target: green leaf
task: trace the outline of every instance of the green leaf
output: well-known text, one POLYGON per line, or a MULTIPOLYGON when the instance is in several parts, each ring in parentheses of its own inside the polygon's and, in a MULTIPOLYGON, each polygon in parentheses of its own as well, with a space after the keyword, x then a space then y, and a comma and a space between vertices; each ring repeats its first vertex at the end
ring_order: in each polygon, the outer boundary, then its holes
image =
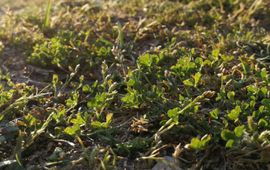
POLYGON ((252 94, 256 94, 258 90, 256 86, 252 85, 250 85, 246 87, 248 92, 252 94))
POLYGON ((220 49, 214 49, 212 52, 212 56, 214 60, 218 60, 219 52, 220 54, 220 49))
POLYGON ((183 81, 183 84, 187 86, 191 86, 192 87, 194 85, 192 81, 189 79, 187 79, 183 81))
POLYGON ((217 119, 218 119, 219 112, 219 108, 218 110, 217 108, 213 110, 209 113, 212 118, 217 119))
POLYGON ((268 91, 267 87, 263 87, 259 90, 265 95, 267 95, 268 91))
POLYGON ((67 98, 66 105, 71 108, 76 106, 78 103, 79 96, 78 92, 74 92, 70 98, 68 100, 67 98))
POLYGON ((261 102, 265 107, 270 108, 270 99, 264 98, 261 102))
POLYGON ((58 82, 59 82, 59 78, 57 74, 53 74, 53 76, 52 83, 55 88, 58 82))
POLYGON ((177 113, 181 110, 179 109, 181 108, 177 107, 176 108, 168 110, 167 113, 168 117, 172 119, 176 124, 178 124, 179 114, 177 113))
POLYGON ((240 106, 236 106, 235 109, 232 110, 228 115, 228 116, 231 120, 235 120, 238 119, 239 115, 241 111, 241 110, 240 106))
POLYGON ((265 106, 260 106, 258 110, 260 112, 258 113, 263 113, 265 109, 265 106))
POLYGON ((227 129, 223 129, 225 130, 222 130, 221 134, 221 138, 226 141, 230 140, 231 139, 235 139, 235 137, 234 133, 227 129))
POLYGON ((110 113, 106 115, 106 122, 95 121, 91 122, 91 126, 94 128, 99 129, 104 128, 108 128, 112 120, 113 115, 114 114, 110 113))
POLYGON ((148 54, 141 55, 138 59, 138 61, 140 65, 150 67, 152 64, 160 62, 159 61, 159 56, 147 53, 148 54))
POLYGON ((73 125, 73 126, 65 128, 64 132, 67 134, 72 136, 76 134, 80 131, 80 126, 78 125, 73 125))
POLYGON ((228 148, 232 148, 235 141, 236 140, 231 139, 227 141, 225 147, 228 148))
POLYGON ((106 101, 107 97, 107 93, 105 92, 97 94, 96 95, 96 96, 89 101, 88 102, 87 104, 88 108, 101 108, 104 104, 106 101))
POLYGON ((201 140, 197 138, 192 138, 191 142, 189 146, 189 147, 193 149, 201 149, 201 140))
POLYGON ((64 108, 58 111, 57 112, 57 113, 53 115, 53 117, 58 124, 60 122, 62 118, 64 118, 66 111, 66 109, 64 108))
POLYGON ((264 79, 266 79, 268 77, 268 73, 266 69, 267 68, 263 68, 260 73, 260 76, 264 79))
POLYGON ((240 125, 242 126, 237 126, 234 130, 235 135, 238 137, 242 137, 243 133, 244 133, 245 127, 244 125, 240 125))
POLYGON ((251 100, 249 103, 250 108, 254 109, 253 108, 255 107, 256 103, 256 101, 255 100, 251 100))
POLYGON ((202 74, 199 72, 198 72, 193 76, 194 80, 194 86, 197 87, 201 78, 202 74))
POLYGON ((234 98, 235 94, 235 92, 233 91, 231 91, 227 93, 227 95, 228 99, 232 100, 234 98))
POLYGON ((75 125, 79 125, 80 126, 84 124, 85 124, 85 120, 81 117, 81 112, 78 112, 77 115, 76 119, 72 119, 71 122, 75 125))
POLYGON ((87 93, 91 92, 91 87, 89 85, 85 85, 82 87, 82 91, 85 93, 87 93))
POLYGON ((121 101, 122 101, 128 105, 129 106, 131 106, 135 108, 138 108, 140 103, 139 100, 139 95, 137 91, 135 90, 133 90, 128 93, 122 98, 121 97, 121 101))
POLYGON ((222 60, 226 62, 232 61, 234 58, 234 56, 221 55, 222 60))
POLYGON ((207 135, 201 138, 202 139, 196 138, 192 138, 192 139, 189 145, 190 148, 200 150, 205 149, 205 148, 211 139, 211 136, 209 135, 207 135))
POLYGON ((186 74, 187 73, 191 72, 191 70, 195 70, 196 68, 196 63, 195 63, 191 61, 192 59, 191 57, 185 56, 183 57, 181 57, 177 62, 177 64, 171 67, 172 71, 173 71, 182 76, 186 74))
POLYGON ((113 115, 113 113, 108 113, 106 116, 106 127, 108 127, 112 121, 113 115))
POLYGON ((92 123, 91 121, 91 125, 92 127, 97 129, 106 128, 108 127, 106 123, 104 122, 97 121, 93 121, 92 123))
POLYGON ((265 119, 261 118, 258 123, 259 126, 263 127, 267 127, 268 125, 268 123, 265 119))

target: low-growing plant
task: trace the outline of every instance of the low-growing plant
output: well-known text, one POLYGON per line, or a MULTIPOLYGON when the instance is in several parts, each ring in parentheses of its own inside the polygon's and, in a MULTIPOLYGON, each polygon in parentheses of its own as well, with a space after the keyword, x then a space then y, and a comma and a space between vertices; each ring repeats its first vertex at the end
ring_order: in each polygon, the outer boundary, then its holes
POLYGON ((82 169, 86 167, 94 169, 151 169, 158 162, 169 157, 175 165, 181 164, 181 169, 267 169, 269 161, 268 154, 270 142, 269 122, 270 101, 269 84, 269 18, 269 2, 265 0, 246 0, 242 1, 220 0, 208 0, 194 1, 190 0, 114 1, 56 1, 48 0, 44 11, 28 14, 23 6, 20 12, 5 12, 0 18, 0 61, 1 65, 0 80, 0 169, 82 169))

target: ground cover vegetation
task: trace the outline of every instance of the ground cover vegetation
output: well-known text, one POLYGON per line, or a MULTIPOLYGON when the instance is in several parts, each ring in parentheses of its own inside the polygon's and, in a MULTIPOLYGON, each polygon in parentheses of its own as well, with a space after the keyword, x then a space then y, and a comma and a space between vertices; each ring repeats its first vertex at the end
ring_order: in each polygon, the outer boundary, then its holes
POLYGON ((0 11, 0 49, 1 53, 0 92, 0 169, 151 169, 158 161, 162 161, 166 155, 178 160, 172 165, 165 161, 170 166, 186 169, 267 169, 270 164, 270 80, 269 73, 270 51, 270 2, 266 0, 145 0, 106 0, 102 1, 72 0, 50 0, 28 4, 7 8, 3 6, 0 11))

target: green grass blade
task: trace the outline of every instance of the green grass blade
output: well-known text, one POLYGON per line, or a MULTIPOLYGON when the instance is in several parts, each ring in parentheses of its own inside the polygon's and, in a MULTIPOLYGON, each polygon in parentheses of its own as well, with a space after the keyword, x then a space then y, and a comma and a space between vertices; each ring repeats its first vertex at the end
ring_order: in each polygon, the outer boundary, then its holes
POLYGON ((47 6, 46 9, 45 17, 44 22, 44 28, 49 28, 50 26, 50 19, 52 4, 52 0, 48 0, 47 6))

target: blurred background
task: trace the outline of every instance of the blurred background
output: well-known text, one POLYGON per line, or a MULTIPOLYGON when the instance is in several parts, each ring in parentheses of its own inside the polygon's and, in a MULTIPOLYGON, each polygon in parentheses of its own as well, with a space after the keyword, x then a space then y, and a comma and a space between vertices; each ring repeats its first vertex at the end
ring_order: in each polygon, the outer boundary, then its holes
POLYGON ((47 1, 45 0, 1 0, 0 2, 0 6, 2 7, 6 5, 20 7, 18 6, 29 4, 37 4, 42 3, 47 1))
POLYGON ((12 9, 13 10, 18 10, 26 7, 30 7, 28 8, 35 6, 40 5, 45 3, 46 5, 47 0, 0 0, 0 11, 5 9, 8 8, 12 9))

